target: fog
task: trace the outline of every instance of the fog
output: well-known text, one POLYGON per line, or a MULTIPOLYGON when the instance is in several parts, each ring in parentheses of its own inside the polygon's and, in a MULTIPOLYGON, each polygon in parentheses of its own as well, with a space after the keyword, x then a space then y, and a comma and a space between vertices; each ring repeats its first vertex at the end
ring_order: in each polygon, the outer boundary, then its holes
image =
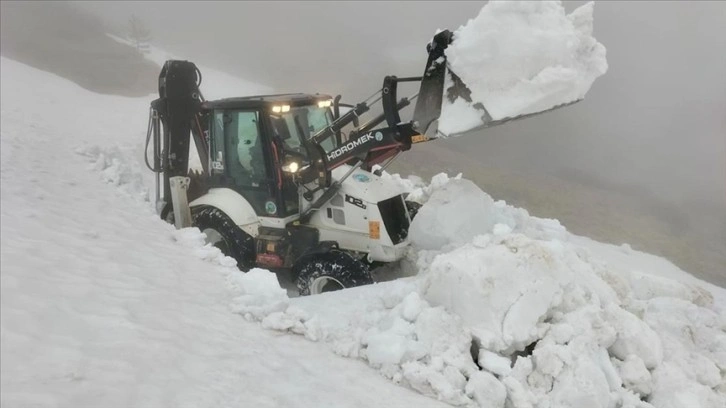
MULTIPOLYGON (((610 70, 595 83, 584 101, 557 112, 425 145, 421 150, 441 148, 454 153, 448 170, 478 172, 462 163, 480 163, 489 168, 539 177, 546 175, 564 181, 597 188, 608 194, 625 194, 649 209, 677 235, 687 229, 700 237, 694 241, 685 241, 679 248, 696 251, 708 246, 717 260, 703 267, 726 277, 726 2, 636 2, 602 1, 595 4, 595 37, 607 47, 610 70)), ((152 43, 172 53, 271 87, 277 92, 317 92, 342 95, 345 102, 356 103, 378 90, 385 75, 420 75, 426 61, 425 45, 437 29, 455 29, 476 15, 485 2, 171 2, 100 2, 77 1, 70 4, 101 19, 110 32, 124 33, 132 12, 144 20, 152 31, 152 43)), ((427 167, 414 150, 407 157, 426 175, 434 174, 442 169, 427 167)), ((541 211, 543 215, 556 217, 571 226, 567 213, 541 211)), ((628 220, 619 220, 621 230, 638 228, 628 220)), ((568 12, 585 2, 565 2, 568 12)), ((624 234, 600 237, 613 240, 629 238, 624 234)), ((679 249, 673 253, 663 250, 672 259, 687 250, 679 249)), ((620 208, 608 208, 614 221, 620 208)), ((659 252, 657 243, 644 249, 659 252)), ((587 214, 578 221, 587 226, 587 214)))
MULTIPOLYGON (((537 171, 558 172, 572 169, 611 183, 638 186, 679 205, 695 202, 723 207, 726 200, 726 2, 620 2, 610 1, 595 3, 595 36, 607 47, 610 71, 595 84, 585 101, 564 111, 453 140, 450 147, 496 162, 537 171)), ((477 13, 484 2, 84 2, 75 4, 102 17, 110 26, 123 27, 131 13, 136 13, 150 25, 155 43, 171 51, 270 86, 279 92, 300 91, 342 94, 347 102, 356 102, 377 90, 385 74, 418 75, 425 64, 425 44, 437 28, 455 29, 477 13)), ((566 2, 569 11, 584 2, 566 2)))

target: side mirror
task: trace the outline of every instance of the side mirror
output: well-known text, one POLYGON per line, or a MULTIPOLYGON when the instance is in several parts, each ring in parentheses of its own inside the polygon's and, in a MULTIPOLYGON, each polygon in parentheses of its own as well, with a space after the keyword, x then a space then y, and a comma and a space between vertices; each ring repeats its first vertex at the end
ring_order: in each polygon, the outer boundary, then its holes
POLYGON ((333 108, 334 120, 337 120, 340 116, 340 101, 342 97, 341 95, 338 95, 334 98, 333 103, 333 108))

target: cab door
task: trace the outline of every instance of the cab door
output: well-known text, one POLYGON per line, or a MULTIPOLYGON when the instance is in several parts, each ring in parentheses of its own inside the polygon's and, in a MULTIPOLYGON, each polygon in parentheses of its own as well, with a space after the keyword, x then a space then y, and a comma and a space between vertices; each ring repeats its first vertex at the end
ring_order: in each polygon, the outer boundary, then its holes
POLYGON ((210 170, 213 179, 217 180, 219 186, 233 189, 245 197, 255 210, 258 216, 278 217, 277 192, 276 183, 274 183, 268 145, 260 121, 260 112, 256 110, 214 110, 211 125, 212 133, 210 151, 210 170))

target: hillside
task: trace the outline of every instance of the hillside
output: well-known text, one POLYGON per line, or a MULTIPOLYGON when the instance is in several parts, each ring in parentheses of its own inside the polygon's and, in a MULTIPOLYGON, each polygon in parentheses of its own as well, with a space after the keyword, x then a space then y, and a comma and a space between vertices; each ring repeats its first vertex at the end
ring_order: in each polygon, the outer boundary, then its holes
MULTIPOLYGON (((619 176, 621 180, 634 180, 632 187, 611 182, 620 166, 610 166, 614 171, 594 172, 581 162, 598 155, 591 141, 597 136, 580 134, 582 116, 592 115, 583 105, 596 106, 598 111, 624 110, 620 103, 614 105, 602 97, 595 97, 563 111, 458 138, 415 147, 395 162, 392 169, 403 174, 415 174, 428 178, 441 171, 455 173, 461 172, 495 197, 528 209, 535 215, 560 219, 574 232, 617 244, 626 242, 639 249, 665 256, 686 270, 719 285, 726 285, 726 209, 715 204, 700 204, 687 193, 685 187, 694 184, 675 181, 672 189, 659 186, 644 189, 636 174, 619 176), (683 190, 681 204, 662 198, 662 192, 683 190), (558 135, 539 135, 541 129, 565 129, 558 135)), ((108 36, 98 18, 62 2, 10 2, 2 1, 0 54, 68 79, 93 92, 130 96, 155 94, 160 63, 171 56, 152 46, 152 55, 142 56, 126 44, 108 36)), ((225 75, 224 83, 215 84, 205 81, 201 88, 209 99, 245 94, 244 88, 253 93, 275 91, 275 86, 260 86, 225 75)), ((611 84, 595 90, 602 93, 635 81, 617 64, 611 73, 602 78, 611 84)), ((608 125, 587 127, 598 133, 603 140, 612 136, 608 125)), ((222 73, 193 58, 182 56, 197 61, 205 74, 221 77, 222 73)), ((652 166, 642 165, 642 174, 653 172, 652 166)), ((723 185, 713 185, 713 192, 721 191, 723 185)), ((715 177, 704 175, 704 184, 715 177)), ((608 161, 603 155, 595 164, 608 161)), ((603 13, 613 13, 604 4, 603 13)), ((670 168, 696 167, 686 164, 670 168)), ((652 124, 661 120, 653 115, 652 124)), ((660 179, 667 180, 665 172, 660 179)))
POLYGON ((20 2, 4 1, 0 5, 0 54, 42 70, 64 77, 87 89, 97 93, 130 96, 142 96, 154 93, 157 88, 158 66, 149 61, 133 48, 118 43, 106 35, 106 30, 96 17, 82 12, 67 2, 33 1, 20 2))
MULTIPOLYGON (((589 236, 595 239, 615 244, 628 243, 634 248, 666 257, 684 269, 717 285, 726 287, 726 219, 720 216, 720 209, 680 208, 648 194, 640 189, 633 190, 590 177, 581 172, 562 172, 555 174, 536 170, 536 164, 527 169, 507 164, 485 149, 477 159, 473 153, 460 151, 477 135, 466 135, 455 139, 442 140, 420 145, 405 153, 390 166, 390 170, 402 174, 413 174, 427 179, 442 171, 451 174, 461 173, 493 196, 516 206, 526 208, 535 216, 559 219, 574 233, 589 236)), ((495 150, 501 144, 494 135, 489 141, 495 150)), ((487 146, 479 140, 478 145, 487 146)))
POLYGON ((360 362, 334 358, 329 351, 302 338, 275 335, 229 311, 235 293, 235 283, 224 278, 233 271, 228 262, 216 263, 219 253, 199 245, 199 230, 178 232, 155 216, 149 201, 150 173, 141 173, 145 116, 148 99, 93 94, 62 78, 2 57, 1 168, 0 343, 0 404, 4 407, 125 407, 136 406, 221 407, 244 406, 268 407, 333 406, 404 406, 443 407, 440 403, 390 383, 360 362), (63 120, 75 111, 77 121, 63 120))

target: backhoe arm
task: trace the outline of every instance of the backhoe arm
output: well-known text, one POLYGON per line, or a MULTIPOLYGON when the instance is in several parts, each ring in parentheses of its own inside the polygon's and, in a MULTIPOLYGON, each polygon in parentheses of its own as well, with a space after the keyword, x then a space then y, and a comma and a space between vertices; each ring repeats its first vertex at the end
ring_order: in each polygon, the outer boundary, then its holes
MULTIPOLYGON (((189 170, 188 166, 190 150, 190 134, 192 135, 205 173, 207 172, 207 148, 200 122, 200 106, 203 99, 199 89, 201 81, 201 74, 195 64, 189 61, 169 60, 163 66, 159 76, 159 98, 151 102, 151 114, 149 132, 147 139, 147 149, 150 136, 153 135, 154 155, 153 166, 149 166, 155 173, 163 173, 163 199, 167 204, 171 195, 170 178, 179 176, 186 177, 189 170)), ((161 202, 157 185, 157 205, 161 202)))

